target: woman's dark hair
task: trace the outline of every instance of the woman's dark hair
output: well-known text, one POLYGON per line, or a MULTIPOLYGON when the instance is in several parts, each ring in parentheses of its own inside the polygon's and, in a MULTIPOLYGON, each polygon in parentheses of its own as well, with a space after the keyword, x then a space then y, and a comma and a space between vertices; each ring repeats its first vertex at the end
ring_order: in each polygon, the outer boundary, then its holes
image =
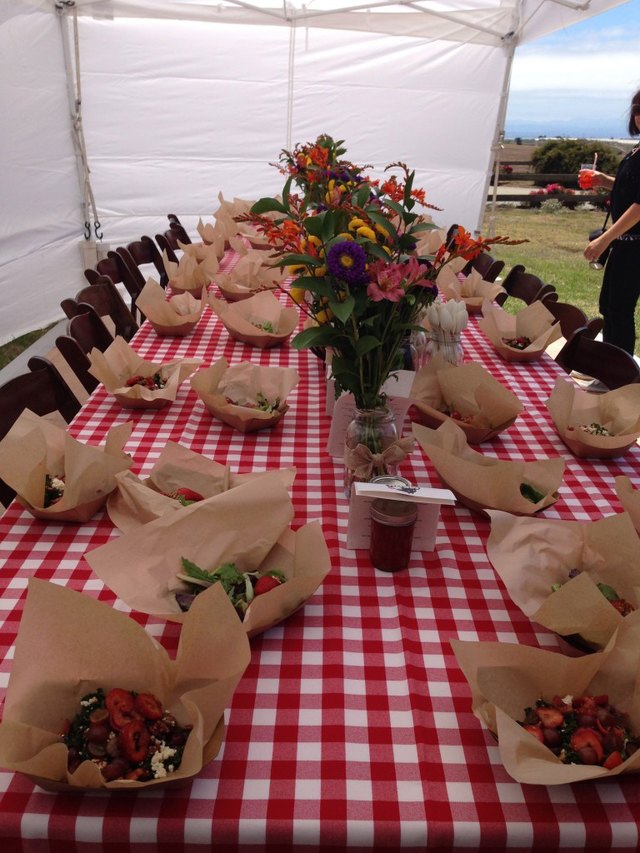
POLYGON ((632 98, 629 114, 628 132, 632 136, 639 135, 640 131, 636 125, 634 111, 634 107, 640 107, 640 90, 638 90, 632 98))

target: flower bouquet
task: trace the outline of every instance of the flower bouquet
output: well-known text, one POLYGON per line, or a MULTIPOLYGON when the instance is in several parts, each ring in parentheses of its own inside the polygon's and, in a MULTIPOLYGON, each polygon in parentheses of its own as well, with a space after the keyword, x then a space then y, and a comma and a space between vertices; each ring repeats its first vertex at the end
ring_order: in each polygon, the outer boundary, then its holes
POLYGON ((383 181, 370 179, 365 173, 369 167, 360 167, 343 158, 345 147, 324 134, 312 144, 297 145, 292 152, 282 151, 280 168, 288 177, 280 198, 262 198, 247 213, 235 219, 253 224, 265 235, 278 258, 277 264, 287 268, 293 278, 289 294, 308 318, 308 325, 292 341, 295 348, 331 348, 331 367, 337 396, 345 391, 353 394, 358 411, 376 413, 368 426, 347 434, 347 450, 353 441, 365 444, 373 454, 380 455, 398 436, 382 438, 374 423, 380 422, 379 410, 385 408, 384 383, 390 375, 403 366, 403 349, 422 314, 438 293, 434 281, 441 268, 459 255, 469 260, 494 243, 505 239, 472 240, 467 232, 455 225, 433 256, 417 258, 415 250, 419 236, 437 227, 414 210, 417 204, 437 209, 426 202, 424 191, 414 187, 415 173, 402 163, 391 164, 385 171, 396 170, 383 181), (291 191, 295 183, 302 194, 291 191))

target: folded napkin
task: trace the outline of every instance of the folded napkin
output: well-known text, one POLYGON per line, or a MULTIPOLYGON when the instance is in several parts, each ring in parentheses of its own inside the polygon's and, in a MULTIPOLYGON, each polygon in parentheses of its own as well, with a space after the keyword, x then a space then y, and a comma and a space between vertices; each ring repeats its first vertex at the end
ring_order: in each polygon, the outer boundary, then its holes
POLYGON ((175 661, 137 622, 110 606, 65 587, 31 577, 17 639, 0 730, 0 766, 20 772, 45 789, 63 791, 103 789, 136 791, 157 786, 176 787, 185 784, 218 754, 224 734, 224 712, 251 658, 247 635, 220 584, 199 595, 184 619, 175 661), (72 775, 67 769, 68 750, 59 737, 65 721, 73 719, 80 710, 80 699, 100 687, 106 691, 116 687, 141 693, 152 693, 182 726, 192 725, 179 768, 163 777, 144 782, 122 779, 106 783, 95 763, 85 760, 72 775))
MULTIPOLYGON (((187 489, 202 496, 205 501, 241 484, 266 476, 266 472, 251 472, 240 475, 231 472, 230 467, 207 458, 179 444, 169 441, 163 448, 147 479, 141 480, 130 471, 116 475, 117 488, 112 492, 107 503, 107 511, 112 522, 123 532, 127 532, 164 515, 183 511, 185 507, 178 498, 181 490, 187 489)), ((295 468, 289 468, 275 472, 288 489, 295 479, 295 468)))
POLYGON ((193 331, 201 316, 207 292, 204 286, 199 297, 197 300, 191 293, 186 292, 174 295, 168 299, 164 290, 154 279, 149 278, 136 300, 136 305, 159 335, 185 336, 193 331))
POLYGON ((478 326, 491 342, 499 354, 507 361, 516 361, 529 362, 539 359, 549 345, 562 336, 560 325, 540 300, 525 307, 515 315, 510 314, 495 304, 485 301, 482 306, 483 317, 478 321, 478 326), (522 349, 516 348, 508 342, 520 337, 529 338, 529 343, 522 349))
POLYGON ((454 492, 459 501, 474 510, 482 512, 487 509, 501 509, 519 515, 532 515, 556 502, 558 496, 557 491, 562 480, 565 462, 561 457, 529 462, 501 460, 478 453, 468 446, 465 434, 451 419, 447 419, 436 431, 413 422, 413 433, 435 468, 443 484, 454 492))
POLYGON ((328 550, 318 521, 305 525, 294 533, 289 526, 293 518, 293 508, 287 488, 279 472, 270 472, 205 501, 193 504, 179 513, 165 515, 87 553, 85 557, 95 573, 129 606, 136 610, 176 621, 184 621, 187 617, 176 601, 175 595, 186 590, 186 584, 176 576, 183 571, 182 557, 206 571, 212 571, 227 563, 234 563, 240 571, 282 571, 287 580, 276 588, 254 599, 240 623, 250 636, 265 630, 293 613, 317 588, 331 567, 328 550))
POLYGON ((236 340, 261 348, 269 348, 280 345, 289 338, 298 325, 299 319, 297 308, 291 307, 284 308, 279 300, 269 291, 262 291, 245 300, 231 303, 216 299, 210 293, 207 300, 212 309, 221 319, 230 336, 236 340))
POLYGON ((131 467, 131 457, 122 450, 131 433, 132 423, 121 424, 109 430, 103 447, 83 444, 75 439, 62 427, 26 408, 0 443, 0 476, 17 494, 17 501, 36 518, 53 521, 84 522, 93 516, 105 503, 109 494, 116 488, 116 475, 131 467), (47 476, 56 478, 64 484, 61 497, 45 508, 45 491, 47 476))
POLYGON ((470 315, 481 313, 483 302, 486 300, 490 302, 494 301, 497 295, 504 292, 504 288, 498 283, 484 281, 480 273, 474 269, 465 277, 459 272, 457 273, 448 265, 441 269, 436 280, 437 286, 446 299, 464 302, 470 315))
POLYGON ((501 759, 509 775, 521 784, 566 785, 585 780, 602 779, 640 771, 640 750, 612 770, 597 765, 565 764, 542 743, 519 724, 524 718, 525 708, 533 707, 539 698, 549 701, 554 697, 608 696, 610 701, 619 711, 628 713, 631 731, 636 735, 640 734, 640 681, 637 676, 640 666, 640 614, 635 613, 625 619, 616 632, 606 650, 598 654, 574 658, 537 648, 502 642, 470 642, 452 640, 451 645, 459 665, 471 687, 473 712, 497 737, 501 759))
POLYGON ((472 363, 455 366, 437 355, 432 361, 416 372, 410 394, 413 407, 410 411, 413 419, 428 427, 437 428, 444 420, 453 419, 465 434, 469 444, 477 444, 491 439, 513 424, 523 408, 516 396, 495 379, 480 364, 472 363))
POLYGON ((640 435, 640 385, 628 385, 603 394, 593 394, 578 388, 573 381, 558 378, 551 394, 546 403, 560 437, 577 457, 610 458, 620 456, 635 445, 640 435), (602 434, 603 428, 607 434, 602 434))
POLYGON ((209 367, 199 371, 192 377, 191 386, 211 414, 231 426, 245 433, 275 426, 288 409, 286 398, 299 382, 299 375, 295 369, 263 366, 245 362, 230 367, 224 358, 209 367))
POLYGON ((136 352, 122 337, 118 336, 103 354, 95 347, 89 354, 91 365, 89 372, 98 379, 123 407, 130 408, 144 408, 159 409, 171 403, 175 398, 180 384, 196 371, 203 359, 176 359, 163 364, 144 360, 136 352), (151 389, 138 384, 128 387, 126 382, 138 376, 145 377, 157 376, 164 387, 151 389))
POLYGON ((640 542, 629 516, 625 513, 585 522, 549 521, 538 518, 515 518, 510 513, 490 511, 491 531, 487 545, 487 554, 513 600, 529 618, 562 636, 578 635, 593 648, 604 648, 623 618, 597 586, 597 582, 608 585, 623 599, 636 608, 640 607, 640 542), (574 577, 569 576, 574 568, 581 572, 574 577), (553 584, 561 584, 560 588, 553 592, 553 584))

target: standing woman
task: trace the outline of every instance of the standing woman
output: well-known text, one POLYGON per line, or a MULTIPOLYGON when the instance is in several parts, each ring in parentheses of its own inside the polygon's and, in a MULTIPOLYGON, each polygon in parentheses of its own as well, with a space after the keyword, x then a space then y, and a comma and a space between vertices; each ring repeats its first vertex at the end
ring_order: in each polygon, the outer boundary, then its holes
MULTIPOLYGON (((600 172, 594 172, 592 186, 611 190, 611 215, 612 223, 602 235, 588 244, 584 252, 585 259, 595 261, 611 245, 611 250, 605 266, 603 282, 599 300, 599 309, 604 319, 603 339, 620 347, 633 355, 635 344, 635 332, 634 313, 640 294, 640 143, 622 159, 618 167, 615 178, 600 172)), ((630 108, 628 129, 631 136, 640 135, 640 90, 633 96, 630 108)))

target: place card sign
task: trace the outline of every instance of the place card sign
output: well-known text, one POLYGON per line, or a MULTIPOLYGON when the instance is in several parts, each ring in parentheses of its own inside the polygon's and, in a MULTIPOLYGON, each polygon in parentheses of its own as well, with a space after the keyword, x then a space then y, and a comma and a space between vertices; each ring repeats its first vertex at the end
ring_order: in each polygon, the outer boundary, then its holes
POLYGON ((357 482, 353 484, 351 492, 347 534, 347 549, 368 549, 370 542, 370 505, 375 498, 381 498, 418 503, 418 514, 414 530, 412 550, 425 552, 434 551, 436 535, 441 505, 453 505, 456 501, 454 494, 450 490, 425 487, 406 487, 406 491, 402 488, 387 486, 383 484, 357 482))
MULTIPOLYGON (((349 424, 355 416, 356 408, 354 397, 349 393, 342 394, 333 404, 330 412, 328 401, 334 397, 334 383, 330 377, 327 381, 327 414, 331 415, 332 419, 327 447, 327 452, 334 457, 343 457, 346 431, 349 424)), ((415 376, 414 371, 399 370, 394 376, 389 378, 382 388, 387 397, 387 404, 394 416, 398 435, 401 436, 407 411, 411 402, 410 393, 415 376)))

